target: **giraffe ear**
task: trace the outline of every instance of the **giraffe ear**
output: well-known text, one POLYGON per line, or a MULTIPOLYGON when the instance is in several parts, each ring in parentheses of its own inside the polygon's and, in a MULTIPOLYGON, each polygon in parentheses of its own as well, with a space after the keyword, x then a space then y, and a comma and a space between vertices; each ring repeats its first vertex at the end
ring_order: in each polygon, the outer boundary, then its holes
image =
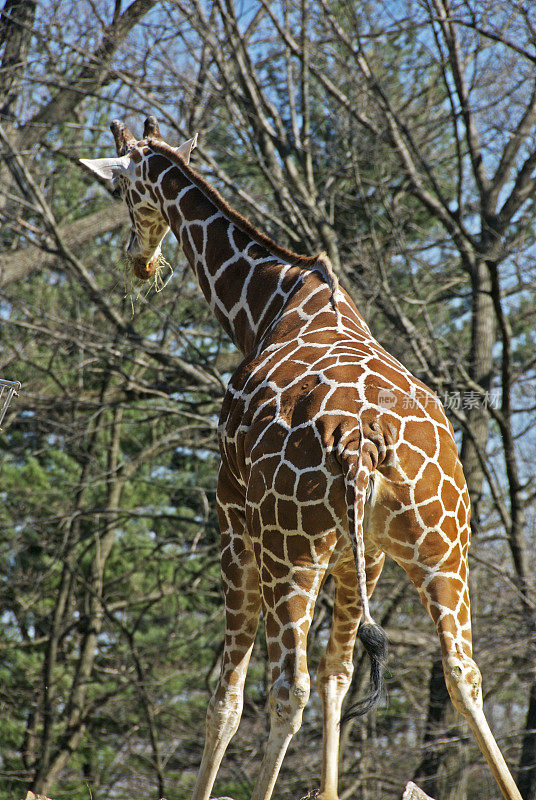
POLYGON ((189 163, 192 150, 197 146, 198 133, 196 133, 193 138, 192 138, 178 147, 174 148, 178 155, 182 157, 187 164, 189 163))
POLYGON ((125 173, 130 163, 130 156, 126 155, 121 157, 93 159, 79 159, 80 162, 99 177, 106 180, 111 180, 119 173, 125 173))

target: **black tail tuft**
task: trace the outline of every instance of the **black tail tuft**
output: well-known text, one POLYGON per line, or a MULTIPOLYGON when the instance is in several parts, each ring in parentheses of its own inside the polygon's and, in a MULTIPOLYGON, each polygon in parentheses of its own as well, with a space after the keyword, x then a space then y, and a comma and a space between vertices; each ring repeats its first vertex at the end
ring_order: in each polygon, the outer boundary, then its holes
POLYGON ((382 698, 384 691, 384 670, 387 657, 388 645, 388 639, 382 627, 374 623, 365 623, 360 625, 357 635, 364 646, 371 661, 369 691, 366 697, 346 710, 342 718, 341 722, 364 715, 374 707, 382 698))

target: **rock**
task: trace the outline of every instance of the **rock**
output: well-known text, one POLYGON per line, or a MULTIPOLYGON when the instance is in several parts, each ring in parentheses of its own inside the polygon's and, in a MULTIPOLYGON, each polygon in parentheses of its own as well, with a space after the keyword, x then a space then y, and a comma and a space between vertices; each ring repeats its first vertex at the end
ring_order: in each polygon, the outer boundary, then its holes
POLYGON ((422 790, 418 786, 412 782, 408 782, 403 793, 402 800, 434 800, 422 790))

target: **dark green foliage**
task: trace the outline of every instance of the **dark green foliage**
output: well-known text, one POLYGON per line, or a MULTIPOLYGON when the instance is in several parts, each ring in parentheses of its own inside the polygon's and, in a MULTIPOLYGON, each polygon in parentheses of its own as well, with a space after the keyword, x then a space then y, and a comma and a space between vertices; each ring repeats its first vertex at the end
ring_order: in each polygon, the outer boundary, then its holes
MULTIPOLYGON (((440 393, 474 392, 480 381, 511 400, 511 416, 452 408, 449 412, 459 440, 478 443, 486 471, 473 473, 475 535, 471 565, 476 653, 484 675, 487 706, 510 763, 522 762, 531 788, 530 738, 523 735, 533 676, 534 472, 534 209, 530 196, 488 251, 497 219, 483 214, 486 198, 477 185, 445 41, 422 3, 328 2, 331 20, 321 4, 266 4, 288 37, 284 40, 260 4, 245 5, 237 28, 245 33, 250 82, 246 81, 234 34, 214 4, 172 3, 157 3, 127 37, 98 83, 76 81, 122 6, 111 1, 62 3, 40 2, 27 57, 19 52, 21 91, 2 123, 14 141, 21 132, 20 154, 58 224, 65 226, 113 203, 109 195, 77 166, 77 157, 111 155, 110 119, 124 116, 138 136, 146 113, 157 113, 169 144, 178 144, 199 129, 201 154, 193 160, 233 204, 272 236, 301 253, 327 249, 373 332, 386 347, 440 393), (396 145, 385 102, 417 169, 415 178, 396 145), (58 93, 63 92, 65 115, 33 118, 58 93), (488 328, 490 344, 485 370, 479 367, 478 324, 488 328), (491 289, 475 282, 479 262, 500 275, 491 289), (366 81, 357 58, 364 52, 378 83, 366 81), (444 217, 422 198, 424 190, 437 200, 444 217), (483 296, 489 301, 483 318, 476 309, 483 296)), ((75 250, 96 289, 93 293, 65 254, 40 272, 41 259, 14 283, 2 284, 3 264, 33 241, 46 252, 60 247, 31 189, 8 171, 4 162, 0 186, 0 376, 23 382, 0 436, 0 800, 18 800, 30 785, 69 800, 186 799, 190 794, 201 755, 206 705, 217 678, 223 633, 215 496, 218 461, 216 425, 226 378, 240 359, 212 317, 175 242, 165 241, 165 255, 176 271, 162 293, 131 285, 122 254, 126 232, 108 229, 75 250)), ((472 744, 469 753, 460 721, 444 707, 431 740, 425 730, 430 664, 439 656, 433 627, 399 567, 387 563, 371 604, 391 640, 386 703, 370 718, 343 731, 343 789, 356 797, 397 798, 432 740, 440 753, 437 797, 459 789, 468 773, 467 799, 494 798, 495 789, 472 744)), ((479 132, 486 169, 491 176, 532 93, 533 63, 521 50, 532 46, 522 14, 496 0, 484 3, 452 3, 462 22, 457 29, 468 70, 469 106, 479 132), (517 51, 496 42, 510 24, 517 51), (490 26, 489 38, 474 31, 476 25, 490 26)), ((247 681, 244 717, 218 778, 214 793, 248 800, 267 734, 266 701, 270 680, 261 620, 247 681)), ((322 711, 314 692, 280 775, 276 796, 300 797, 318 787, 322 711)), ((331 591, 329 580, 319 600, 308 648, 313 679, 329 630, 331 591)), ((358 648, 350 705, 362 698, 369 668, 358 648)), ((512 170, 534 149, 530 130, 512 170)), ((0 97, 8 73, 0 71, 0 97)))

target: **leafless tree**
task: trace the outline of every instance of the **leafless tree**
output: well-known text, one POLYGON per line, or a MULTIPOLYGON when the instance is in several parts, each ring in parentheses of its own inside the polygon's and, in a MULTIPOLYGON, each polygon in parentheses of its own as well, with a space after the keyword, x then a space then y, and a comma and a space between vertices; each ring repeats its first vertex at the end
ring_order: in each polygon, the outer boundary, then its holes
MULTIPOLYGON (((205 476, 176 515, 150 553, 156 582, 143 582, 123 536, 157 510, 132 501, 176 453, 214 453, 217 399, 236 358, 199 301, 178 251, 166 251, 177 273, 163 292, 129 303, 115 254, 125 217, 114 199, 88 182, 76 159, 108 147, 107 125, 113 116, 131 116, 134 130, 147 112, 158 114, 170 144, 200 130, 199 167, 248 217, 296 250, 325 250, 380 340, 440 394, 457 431, 473 506, 472 571, 476 646, 494 722, 526 800, 536 798, 536 734, 533 423, 534 415, 534 188, 536 161, 535 12, 530 5, 507 0, 405 0, 401 3, 262 0, 238 8, 231 0, 139 0, 102 3, 6 0, 0 23, 0 207, 1 373, 24 378, 23 394, 4 424, 6 476, 15 457, 56 475, 45 455, 58 439, 69 463, 65 493, 46 488, 47 503, 30 509, 12 484, 5 513, 15 516, 18 502, 28 516, 21 535, 5 515, 19 566, 35 546, 29 528, 41 531, 48 572, 35 591, 36 575, 17 566, 13 591, 3 592, 0 608, 16 620, 10 653, 34 653, 22 741, 10 764, 40 792, 85 773, 98 797, 99 771, 97 752, 107 723, 131 754, 145 742, 148 780, 161 797, 170 770, 188 776, 177 791, 186 795, 197 757, 187 726, 173 718, 152 667, 171 675, 169 664, 148 647, 144 630, 160 613, 163 629, 178 637, 168 598, 202 580, 196 571, 169 575, 168 546, 180 562, 188 536, 203 565, 215 563, 215 534, 206 511, 192 512, 211 479, 205 476), (140 700, 140 738, 112 719, 131 692, 140 700), (46 610, 33 628, 22 599, 25 591, 46 610), (106 641, 121 642, 115 667, 107 660, 106 641), (117 552, 132 566, 122 582, 118 577, 117 552), (176 543, 168 545, 170 525, 181 531, 176 543), (128 599, 130 574, 140 588, 128 599)), ((399 796, 410 769, 433 796, 491 797, 491 787, 473 752, 459 749, 465 735, 443 689, 431 630, 396 568, 389 567, 374 600, 392 641, 390 705, 377 718, 343 731, 347 782, 340 797, 399 796)), ((260 691, 250 703, 227 768, 232 787, 246 797, 256 758, 254 742, 262 735, 262 657, 253 658, 260 691)), ((281 780, 302 793, 315 787, 303 770, 305 742, 318 740, 318 711, 314 700, 281 780)), ((311 640, 313 665, 331 612, 329 584, 321 598, 311 640)), ((220 653, 217 640, 201 660, 210 682, 220 653)), ((205 581, 199 597, 210 610, 213 587, 205 581)), ((128 777, 119 769, 115 778, 128 795, 128 777)), ((358 666, 353 691, 357 693, 366 676, 358 666)), ((202 458, 191 473, 203 474, 202 458)))

